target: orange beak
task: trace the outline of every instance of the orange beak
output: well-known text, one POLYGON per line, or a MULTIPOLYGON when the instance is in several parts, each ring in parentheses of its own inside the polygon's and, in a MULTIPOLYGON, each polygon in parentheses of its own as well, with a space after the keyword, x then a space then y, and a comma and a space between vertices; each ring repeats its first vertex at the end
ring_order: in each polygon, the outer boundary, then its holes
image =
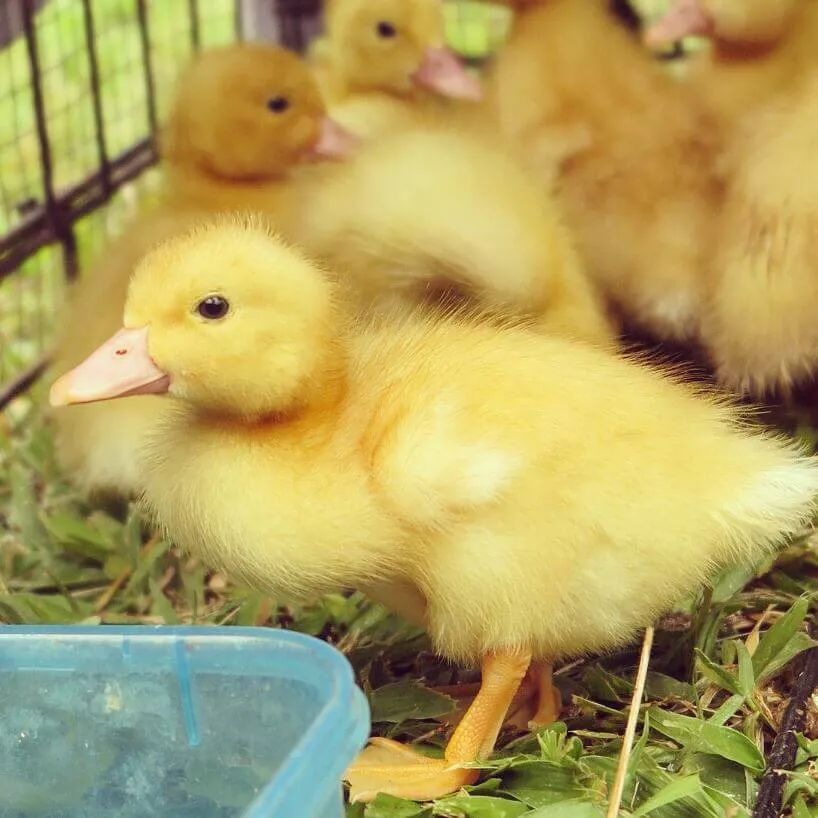
POLYGON ((310 150, 315 158, 342 159, 353 153, 360 144, 360 138, 328 116, 324 116, 318 138, 310 150))
POLYGON ((148 353, 148 326, 135 329, 121 329, 106 341, 79 365, 62 376, 52 385, 49 396, 50 404, 55 407, 94 402, 134 395, 167 393, 170 385, 170 377, 156 366, 148 353))
POLYGON ((412 76, 414 82, 445 97, 475 101, 482 100, 482 86, 480 80, 470 74, 452 50, 445 47, 427 47, 420 66, 412 76))
POLYGON ((646 46, 655 48, 670 44, 688 36, 699 35, 705 36, 712 33, 713 21, 702 7, 701 0, 675 0, 666 14, 647 28, 643 36, 646 46))

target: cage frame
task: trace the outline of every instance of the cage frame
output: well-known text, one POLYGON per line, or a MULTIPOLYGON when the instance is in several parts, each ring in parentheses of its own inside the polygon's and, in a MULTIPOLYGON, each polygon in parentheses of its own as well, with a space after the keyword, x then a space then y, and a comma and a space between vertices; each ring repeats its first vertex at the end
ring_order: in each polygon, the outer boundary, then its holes
MULTIPOLYGON (((148 0, 133 0, 139 32, 149 128, 148 133, 116 155, 110 157, 106 147, 98 47, 93 0, 81 0, 84 29, 83 47, 88 60, 89 88, 93 106, 93 132, 97 153, 97 169, 59 192, 54 184, 52 139, 43 91, 43 71, 35 17, 48 4, 40 0, 11 0, 6 47, 19 37, 24 39, 30 73, 34 119, 42 178, 38 200, 31 203, 17 224, 0 237, 0 285, 43 248, 59 245, 62 256, 62 271, 67 282, 73 282, 80 272, 76 226, 81 219, 107 205, 121 189, 158 163, 157 137, 159 128, 155 79, 151 57, 151 36, 148 0)), ((270 40, 302 53, 309 39, 305 32, 308 27, 317 32, 320 28, 321 0, 234 0, 233 33, 236 41, 255 39, 270 40)), ((0 386, 0 411, 35 383, 48 366, 50 356, 47 352, 0 386)), ((187 0, 192 53, 200 51, 201 0, 187 0)))

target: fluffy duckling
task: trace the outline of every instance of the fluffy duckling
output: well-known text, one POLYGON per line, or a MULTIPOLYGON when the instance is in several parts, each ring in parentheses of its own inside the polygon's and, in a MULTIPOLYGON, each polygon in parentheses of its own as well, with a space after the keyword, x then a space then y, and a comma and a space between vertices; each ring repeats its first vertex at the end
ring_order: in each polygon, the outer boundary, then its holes
POLYGON ((724 130, 728 132, 734 124, 795 82, 809 66, 818 66, 818 5, 812 0, 673 0, 666 14, 646 29, 645 38, 650 46, 660 46, 687 36, 697 35, 709 38, 711 47, 691 57, 687 75, 724 130))
MULTIPOLYGON (((97 259, 70 288, 60 315, 55 356, 50 370, 58 372, 77 365, 81 361, 120 326, 129 280, 137 261, 155 245, 185 230, 195 219, 195 213, 157 211, 140 217, 119 237, 109 242, 97 259)), ((132 400, 79 406, 52 415, 57 461, 81 494, 95 498, 130 498, 138 494, 140 485, 137 472, 136 452, 143 434, 154 426, 162 405, 158 398, 146 396, 132 400)))
POLYGON ((325 7, 326 37, 320 47, 313 50, 316 75, 333 118, 357 134, 369 138, 389 133, 398 133, 452 107, 458 101, 476 101, 482 97, 481 82, 469 73, 445 43, 445 20, 442 0, 332 0, 325 7))
POLYGON ((309 160, 344 157, 354 148, 357 138, 326 115, 324 103, 308 66, 298 55, 277 46, 258 43, 242 43, 204 51, 195 57, 179 79, 176 94, 161 141, 169 207, 277 211, 286 192, 290 171, 300 163, 309 160))
MULTIPOLYGON (((285 210, 290 168, 309 158, 339 158, 353 149, 357 140, 325 115, 324 106, 308 66, 297 56, 283 49, 261 44, 243 44, 205 51, 196 57, 180 79, 176 97, 162 141, 166 186, 157 208, 145 211, 130 224, 121 237, 109 243, 71 291, 61 318, 61 332, 55 364, 59 369, 75 365, 119 325, 129 278, 136 262, 151 246, 187 226, 199 211, 261 208, 271 215, 285 210)), ((59 462, 83 494, 130 497, 139 491, 134 451, 145 429, 154 423, 156 401, 148 397, 128 402, 79 407, 54 418, 59 462)))
POLYGON ((361 325, 350 319, 333 278, 256 223, 225 219, 173 239, 142 260, 130 285, 123 328, 51 388, 54 406, 163 391, 173 397, 144 450, 145 507, 179 546, 198 552, 204 560, 276 596, 316 594, 346 586, 377 588, 388 604, 394 594, 427 626, 437 650, 455 661, 482 661, 482 687, 439 760, 423 756, 395 742, 379 739, 347 770, 354 800, 369 800, 379 791, 422 799, 437 797, 476 780, 478 771, 461 766, 490 754, 506 710, 531 662, 620 646, 723 563, 756 560, 805 523, 818 490, 818 465, 782 441, 743 426, 733 408, 653 370, 589 346, 542 335, 515 323, 409 312, 361 325))
POLYGON ((714 136, 694 94, 659 65, 629 29, 611 11, 606 0, 530 0, 519 5, 508 42, 498 55, 487 82, 487 94, 504 132, 534 175, 549 184, 556 173, 557 190, 590 275, 632 323, 661 338, 682 342, 696 339, 706 281, 704 260, 719 185, 711 172, 714 136))
POLYGON ((801 77, 791 89, 751 117, 746 117, 731 141, 724 160, 729 180, 725 199, 718 221, 718 240, 712 259, 712 294, 703 324, 703 340, 713 359, 719 379, 726 387, 760 397, 775 394, 786 396, 797 386, 812 378, 818 368, 818 284, 814 250, 818 236, 818 172, 815 168, 815 157, 818 152, 818 69, 801 77))
POLYGON ((394 300, 413 301, 451 290, 488 308, 500 306, 537 319, 544 330, 605 345, 614 343, 615 332, 601 299, 586 275, 557 205, 498 142, 437 126, 384 137, 362 148, 353 158, 303 185, 282 226, 285 235, 333 268, 345 272, 366 306, 383 306, 394 300))
POLYGON ((818 4, 809 0, 675 0, 665 16, 647 31, 648 42, 659 43, 690 34, 706 35, 712 42, 711 49, 693 60, 687 77, 721 122, 722 152, 719 163, 726 182, 725 198, 716 223, 715 251, 711 257, 711 298, 702 329, 703 340, 716 366, 718 377, 729 388, 757 396, 779 393, 787 396, 792 388, 813 375, 818 356, 818 334, 813 330, 811 313, 818 301, 810 251, 818 223, 818 178, 810 170, 818 143, 818 109, 814 98, 818 85, 818 4))

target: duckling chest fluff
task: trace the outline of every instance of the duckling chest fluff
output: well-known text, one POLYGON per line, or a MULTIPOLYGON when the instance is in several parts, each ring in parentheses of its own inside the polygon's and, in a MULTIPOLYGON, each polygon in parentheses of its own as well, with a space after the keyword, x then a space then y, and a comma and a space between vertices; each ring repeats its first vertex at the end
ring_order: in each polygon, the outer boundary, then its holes
POLYGON ((400 527, 395 519, 379 507, 370 490, 364 465, 352 447, 328 424, 316 429, 313 418, 290 421, 260 421, 252 427, 170 408, 162 429, 158 431, 143 456, 152 476, 143 501, 178 543, 253 586, 260 586, 275 594, 310 595, 386 575, 386 567, 379 560, 401 542, 400 527))

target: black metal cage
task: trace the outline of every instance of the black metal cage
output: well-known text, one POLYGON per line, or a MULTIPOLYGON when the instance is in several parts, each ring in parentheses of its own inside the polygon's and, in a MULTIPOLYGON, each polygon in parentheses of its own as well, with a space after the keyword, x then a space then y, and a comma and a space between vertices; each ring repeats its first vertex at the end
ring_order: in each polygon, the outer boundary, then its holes
POLYGON ((320 0, 61 0, 3 0, 0 4, 0 409, 38 378, 45 365, 53 315, 63 282, 76 276, 85 251, 136 198, 129 188, 150 187, 150 169, 157 160, 155 138, 176 73, 196 49, 247 38, 272 39, 300 51, 320 29, 320 0))

